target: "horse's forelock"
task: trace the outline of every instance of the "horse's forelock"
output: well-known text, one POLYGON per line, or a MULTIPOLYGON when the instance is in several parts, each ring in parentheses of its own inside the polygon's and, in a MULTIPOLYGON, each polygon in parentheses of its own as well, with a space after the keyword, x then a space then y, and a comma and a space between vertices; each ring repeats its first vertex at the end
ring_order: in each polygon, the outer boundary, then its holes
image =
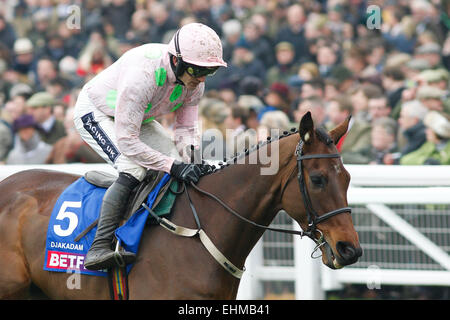
POLYGON ((328 133, 324 128, 320 127, 315 129, 316 134, 320 141, 321 141, 327 145, 327 146, 332 144, 333 143, 333 139, 330 137, 328 133))

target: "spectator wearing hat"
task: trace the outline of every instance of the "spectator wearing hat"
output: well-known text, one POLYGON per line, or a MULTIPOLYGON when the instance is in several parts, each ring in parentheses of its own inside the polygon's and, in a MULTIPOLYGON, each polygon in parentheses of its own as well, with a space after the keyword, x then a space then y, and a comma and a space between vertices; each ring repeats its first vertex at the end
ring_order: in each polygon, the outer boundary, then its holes
POLYGON ((33 77, 32 73, 36 73, 36 61, 34 53, 34 48, 32 42, 27 38, 20 38, 15 41, 13 50, 14 52, 13 65, 13 69, 19 73, 22 77, 21 82, 29 82, 29 77, 33 77))
POLYGON ((417 76, 423 71, 431 68, 430 64, 427 60, 423 59, 412 59, 405 63, 404 68, 405 77, 410 86, 413 84, 417 76))
POLYGON ((276 82, 280 82, 287 83, 289 79, 298 73, 299 65, 295 63, 295 51, 294 47, 291 43, 287 42, 281 42, 276 45, 275 49, 276 55, 276 64, 269 69, 266 76, 266 85, 269 86, 276 82))
POLYGON ((426 107, 430 110, 441 111, 450 114, 450 101, 448 97, 447 92, 436 87, 428 86, 422 86, 417 89, 416 98, 426 107))
POLYGON ((418 81, 422 84, 431 86, 436 87, 442 90, 447 90, 449 77, 449 73, 447 70, 443 69, 429 69, 421 72, 417 77, 418 81))
POLYGON ((52 147, 48 144, 42 141, 37 130, 38 126, 32 115, 26 114, 16 119, 13 124, 13 129, 16 135, 13 148, 9 153, 7 157, 6 164, 44 164, 48 155, 51 151, 52 147))
POLYGON ((426 164, 433 165, 450 165, 450 120, 449 116, 441 112, 435 111, 429 111, 423 121, 426 127, 426 135, 427 141, 418 149, 402 157, 400 160, 400 165, 422 165, 426 164))
POLYGON ((434 69, 442 67, 441 62, 441 46, 438 44, 434 42, 430 42, 422 45, 420 47, 416 48, 414 53, 414 57, 418 59, 423 59, 427 61, 432 69, 434 69))
POLYGON ((53 107, 56 103, 56 102, 52 95, 47 92, 38 92, 32 96, 26 101, 27 107, 27 113, 31 114, 36 122, 40 127, 42 129, 40 133, 43 141, 49 144, 53 144, 59 139, 66 135, 66 132, 63 123, 56 119, 53 113, 53 107))
POLYGON ((266 105, 258 114, 258 119, 260 120, 265 112, 279 110, 285 113, 289 118, 293 120, 292 112, 290 106, 290 92, 289 87, 285 84, 281 82, 276 82, 271 85, 267 94, 264 98, 266 105))

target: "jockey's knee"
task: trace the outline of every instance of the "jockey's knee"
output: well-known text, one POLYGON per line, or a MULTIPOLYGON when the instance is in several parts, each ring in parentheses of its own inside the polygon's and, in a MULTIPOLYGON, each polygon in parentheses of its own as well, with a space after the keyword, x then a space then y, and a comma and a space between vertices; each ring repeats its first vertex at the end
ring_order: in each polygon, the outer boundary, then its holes
POLYGON ((121 168, 119 165, 118 169, 119 173, 123 173, 122 172, 132 176, 133 177, 138 180, 141 181, 145 178, 147 171, 144 167, 137 166, 133 167, 130 166, 125 168, 121 168))

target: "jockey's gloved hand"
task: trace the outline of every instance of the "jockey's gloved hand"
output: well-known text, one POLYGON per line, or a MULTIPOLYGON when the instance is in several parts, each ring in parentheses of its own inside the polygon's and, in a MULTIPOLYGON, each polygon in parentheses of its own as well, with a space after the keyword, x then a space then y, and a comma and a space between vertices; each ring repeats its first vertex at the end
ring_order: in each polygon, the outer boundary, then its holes
POLYGON ((189 183, 192 181, 192 182, 197 183, 199 179, 203 174, 201 169, 198 165, 194 164, 183 163, 177 160, 175 160, 172 165, 170 172, 170 174, 179 180, 189 183))

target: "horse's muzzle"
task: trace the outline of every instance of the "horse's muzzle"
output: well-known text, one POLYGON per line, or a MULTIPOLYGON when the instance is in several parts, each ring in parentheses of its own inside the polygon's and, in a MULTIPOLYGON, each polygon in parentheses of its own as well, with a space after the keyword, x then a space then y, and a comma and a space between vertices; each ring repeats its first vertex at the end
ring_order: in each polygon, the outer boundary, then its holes
POLYGON ((336 258, 338 263, 342 266, 344 266, 352 264, 356 262, 362 255, 362 251, 361 247, 359 247, 355 248, 351 243, 343 241, 338 241, 336 244, 336 249, 338 254, 336 258))

